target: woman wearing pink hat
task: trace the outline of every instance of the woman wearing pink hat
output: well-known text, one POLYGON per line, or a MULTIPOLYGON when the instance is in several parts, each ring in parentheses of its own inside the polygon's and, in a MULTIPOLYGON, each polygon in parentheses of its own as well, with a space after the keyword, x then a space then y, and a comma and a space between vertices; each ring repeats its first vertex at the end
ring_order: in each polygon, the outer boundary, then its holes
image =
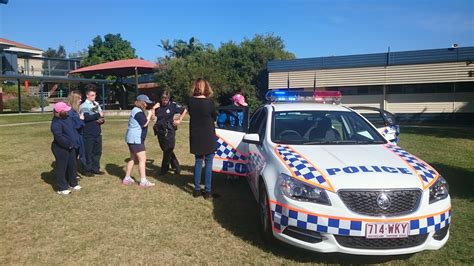
POLYGON ((79 147, 80 137, 76 129, 72 120, 68 115, 68 113, 72 108, 63 102, 57 102, 54 107, 54 114, 51 125, 51 129, 54 139, 52 143, 52 151, 56 161, 55 166, 56 185, 58 190, 58 194, 67 195, 71 192, 70 187, 74 190, 80 190, 81 188, 77 181, 76 155, 76 151, 79 147))

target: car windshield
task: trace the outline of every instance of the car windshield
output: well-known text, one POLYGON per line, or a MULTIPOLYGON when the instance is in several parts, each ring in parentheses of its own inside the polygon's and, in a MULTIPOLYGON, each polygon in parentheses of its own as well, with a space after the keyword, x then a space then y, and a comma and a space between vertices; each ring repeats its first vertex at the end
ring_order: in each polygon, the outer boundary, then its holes
POLYGON ((368 123, 357 114, 353 112, 341 111, 290 111, 288 112, 275 112, 273 117, 272 126, 272 141, 276 143, 283 144, 310 145, 322 145, 326 144, 335 145, 366 144, 383 144, 387 141, 368 123))

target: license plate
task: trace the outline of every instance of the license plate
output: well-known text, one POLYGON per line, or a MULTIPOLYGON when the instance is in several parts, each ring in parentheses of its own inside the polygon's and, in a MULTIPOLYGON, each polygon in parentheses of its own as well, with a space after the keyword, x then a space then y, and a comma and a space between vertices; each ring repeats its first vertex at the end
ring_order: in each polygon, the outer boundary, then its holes
POLYGON ((366 223, 366 238, 404 238, 408 237, 409 231, 409 223, 366 223))

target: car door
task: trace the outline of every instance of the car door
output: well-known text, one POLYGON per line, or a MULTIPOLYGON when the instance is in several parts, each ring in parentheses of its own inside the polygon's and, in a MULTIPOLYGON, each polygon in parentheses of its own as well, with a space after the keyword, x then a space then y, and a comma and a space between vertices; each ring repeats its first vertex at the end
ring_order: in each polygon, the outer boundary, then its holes
POLYGON ((217 108, 218 112, 216 132, 217 140, 217 147, 213 161, 213 171, 215 172, 238 176, 247 176, 248 168, 247 166, 248 144, 242 142, 243 137, 248 127, 248 109, 239 107, 226 106, 226 107, 217 108), (237 118, 243 119, 239 122, 235 122, 237 118))
POLYGON ((256 111, 254 115, 252 116, 247 134, 258 134, 259 138, 259 142, 248 142, 248 180, 253 193, 257 196, 259 178, 266 164, 263 148, 262 144, 266 134, 266 127, 268 118, 267 109, 263 107, 256 111))
POLYGON ((373 107, 356 106, 350 108, 356 111, 367 119, 371 123, 374 125, 384 138, 394 144, 397 144, 399 140, 400 128, 396 116, 388 111, 373 107))

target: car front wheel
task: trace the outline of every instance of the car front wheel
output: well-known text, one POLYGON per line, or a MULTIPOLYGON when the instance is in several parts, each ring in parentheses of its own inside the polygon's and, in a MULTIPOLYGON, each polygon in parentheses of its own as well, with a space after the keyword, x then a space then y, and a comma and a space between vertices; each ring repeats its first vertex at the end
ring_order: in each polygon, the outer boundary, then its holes
POLYGON ((259 189, 259 202, 258 206, 259 226, 259 230, 262 237, 265 242, 272 242, 274 239, 271 223, 270 210, 268 196, 264 182, 260 180, 259 189))

